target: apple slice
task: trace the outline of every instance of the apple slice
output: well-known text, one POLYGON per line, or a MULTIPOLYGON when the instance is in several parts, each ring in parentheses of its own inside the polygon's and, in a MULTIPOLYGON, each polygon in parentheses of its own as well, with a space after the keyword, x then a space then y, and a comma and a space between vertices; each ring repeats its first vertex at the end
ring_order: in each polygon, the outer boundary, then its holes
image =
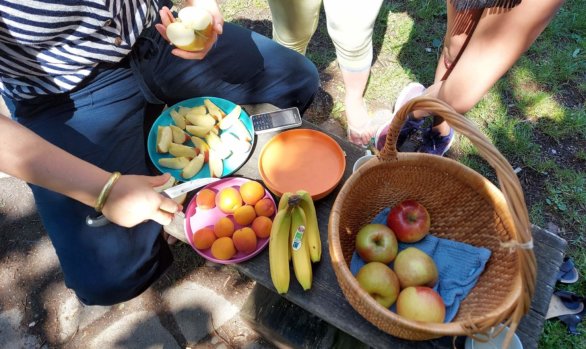
POLYGON ((223 111, 210 100, 209 99, 205 99, 203 104, 207 107, 209 114, 210 114, 219 122, 222 120, 225 114, 223 111))
POLYGON ((220 129, 225 130, 229 128, 233 125, 235 121, 239 120, 239 119, 241 112, 241 107, 237 104, 234 109, 224 117, 220 123, 219 122, 220 129))
POLYGON ((170 176, 168 180, 163 184, 160 186, 154 187, 153 189, 157 192, 159 193, 166 189, 170 188, 171 187, 175 184, 176 181, 174 177, 172 176, 170 176))
POLYGON ((215 151, 216 155, 221 159, 224 159, 230 156, 232 152, 231 151, 222 141, 219 136, 214 133, 211 132, 206 135, 205 139, 210 148, 215 151))
MULTIPOLYGON (((163 185, 152 188, 157 192, 160 193, 164 190, 168 189, 174 186, 176 182, 175 178, 172 175, 163 185)), ((187 193, 186 193, 172 199, 179 204, 183 204, 187 196, 187 193)))
POLYGON ((228 130, 230 132, 234 133, 239 139, 243 141, 250 142, 252 141, 252 137, 248 130, 242 121, 238 119, 228 130))
POLYGON ((193 136, 191 139, 195 147, 195 148, 199 150, 199 153, 204 155, 204 161, 206 164, 209 160, 209 156, 210 146, 202 139, 198 137, 193 136))
POLYGON ((185 116, 188 117, 186 116, 190 114, 195 115, 204 115, 207 113, 205 105, 199 105, 201 106, 196 106, 191 108, 187 113, 185 116))
POLYGON ((181 129, 185 129, 186 123, 184 116, 180 114, 177 110, 172 110, 171 109, 170 114, 176 126, 177 127, 181 129))
POLYGON ((179 127, 174 125, 170 125, 172 132, 173 143, 182 144, 189 140, 191 138, 179 127))
POLYGON ((210 177, 218 178, 222 177, 223 171, 223 162, 222 160, 212 148, 210 151, 209 159, 210 177))
POLYGON ((204 158, 203 154, 199 154, 190 161, 188 165, 184 167, 181 176, 186 179, 190 178, 197 174, 202 168, 204 163, 204 158))
POLYGON ((187 114, 186 119, 192 124, 198 126, 212 127, 216 124, 216 120, 209 114, 198 115, 194 114, 187 114))
POLYGON ((225 145, 234 153, 243 154, 241 153, 246 153, 251 150, 252 145, 247 141, 243 141, 236 137, 233 133, 227 132, 223 132, 220 136, 220 138, 225 145))
POLYGON ((203 138, 209 133, 212 127, 199 126, 193 125, 187 125, 186 128, 187 132, 191 134, 192 135, 203 138))
POLYGON ((164 167, 175 169, 182 169, 189 164, 189 159, 185 157, 173 157, 171 158, 162 158, 158 160, 159 165, 163 166, 164 167))
POLYGON ((198 155, 196 148, 180 144, 172 143, 171 143, 169 147, 169 153, 174 156, 177 157, 186 157, 190 159, 192 159, 198 155))
POLYGON ((177 108, 177 113, 184 118, 191 110, 191 108, 181 106, 177 108))
POLYGON ((157 144, 156 151, 159 153, 167 153, 168 151, 169 146, 172 142, 173 139, 172 132, 171 128, 168 126, 159 126, 157 130, 157 144))

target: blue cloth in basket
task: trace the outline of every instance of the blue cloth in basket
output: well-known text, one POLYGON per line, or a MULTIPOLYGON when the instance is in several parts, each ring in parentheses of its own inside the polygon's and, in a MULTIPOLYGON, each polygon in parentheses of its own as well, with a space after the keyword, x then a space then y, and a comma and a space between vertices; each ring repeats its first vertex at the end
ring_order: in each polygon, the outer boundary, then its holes
MULTIPOLYGON (((462 300, 466 297, 477 282, 492 252, 485 248, 477 247, 464 243, 436 237, 429 233, 425 238, 415 243, 399 243, 399 251, 409 247, 416 247, 431 256, 437 266, 440 280, 434 288, 441 296, 446 306, 446 314, 444 322, 450 322, 455 316, 462 300)), ((351 260, 350 269, 354 276, 365 263, 355 251, 351 260)), ((385 224, 391 208, 385 208, 372 221, 372 223, 385 224)), ((395 310, 393 305, 390 310, 395 310)))

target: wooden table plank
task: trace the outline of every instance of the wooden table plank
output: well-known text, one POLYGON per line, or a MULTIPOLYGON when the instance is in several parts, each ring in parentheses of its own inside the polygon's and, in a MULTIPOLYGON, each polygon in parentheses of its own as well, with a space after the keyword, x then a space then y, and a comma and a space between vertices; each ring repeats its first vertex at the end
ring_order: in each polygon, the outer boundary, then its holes
MULTIPOLYGON (((341 146, 346 154, 346 169, 341 184, 327 197, 316 202, 319 224, 322 235, 322 261, 314 266, 313 288, 305 293, 293 277, 289 291, 284 298, 349 334, 375 348, 451 348, 452 342, 451 338, 442 338, 430 341, 412 342, 399 339, 380 330, 358 314, 346 300, 341 290, 331 265, 327 235, 327 225, 330 211, 339 190, 351 173, 352 166, 356 159, 364 155, 364 151, 345 140, 330 134, 341 146)), ((533 227, 535 246, 539 270, 536 295, 533 301, 531 314, 520 325, 519 332, 526 348, 536 348, 543 326, 544 316, 555 285, 555 273, 561 264, 566 245, 564 240, 538 227, 533 227)), ((274 290, 270 277, 268 255, 266 250, 256 257, 246 262, 235 265, 238 270, 268 289, 274 290)), ((255 179, 260 179, 258 171, 258 157, 263 146, 275 133, 269 133, 258 136, 253 153, 250 158, 236 174, 255 179)), ((317 126, 304 121, 302 127, 321 131, 317 126)), ((246 108, 251 113, 259 111, 246 108)))

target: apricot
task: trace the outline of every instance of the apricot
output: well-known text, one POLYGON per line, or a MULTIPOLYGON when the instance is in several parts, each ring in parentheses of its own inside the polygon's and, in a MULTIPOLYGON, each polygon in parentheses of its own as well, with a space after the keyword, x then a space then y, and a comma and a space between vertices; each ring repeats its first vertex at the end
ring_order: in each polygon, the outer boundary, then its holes
POLYGON ((253 205, 257 203, 261 199, 265 196, 265 191, 263 186, 259 183, 255 181, 249 181, 240 186, 239 191, 244 202, 249 205, 253 205))
POLYGON ((213 231, 218 238, 225 237, 230 237, 233 235, 235 227, 233 222, 230 218, 226 217, 222 217, 215 223, 213 231))
POLYGON ((197 230, 192 237, 193 244, 197 249, 204 250, 210 248, 215 240, 216 240, 216 236, 213 229, 208 227, 197 230))
POLYGON ((211 247, 211 253, 214 258, 222 260, 227 260, 231 258, 236 254, 236 249, 233 240, 229 237, 222 237, 216 240, 215 240, 211 247))
POLYGON ((254 231, 249 227, 244 227, 244 228, 236 230, 232 238, 235 248, 239 251, 246 254, 252 253, 256 248, 257 241, 257 237, 254 231))
POLYGON ((249 205, 245 205, 240 207, 234 212, 234 219, 237 223, 241 225, 246 226, 252 223, 252 221, 257 217, 254 206, 249 205))
POLYGON ((197 194, 196 199, 196 203, 198 208, 205 209, 212 209, 216 206, 215 201, 216 197, 216 193, 213 190, 205 188, 207 189, 203 189, 197 194))
POLYGON ((221 211, 225 213, 232 214, 238 208, 242 206, 242 198, 238 190, 232 187, 227 187, 222 189, 221 189, 217 195, 217 200, 216 204, 221 211))
POLYGON ((272 226, 272 221, 269 217, 261 216, 257 216, 252 223, 251 227, 253 231, 254 231, 258 238, 268 238, 270 235, 271 230, 272 226))
POLYGON ((273 202, 268 198, 264 198, 260 200, 255 204, 255 210, 257 215, 260 216, 264 216, 268 217, 272 216, 275 212, 275 206, 273 202))

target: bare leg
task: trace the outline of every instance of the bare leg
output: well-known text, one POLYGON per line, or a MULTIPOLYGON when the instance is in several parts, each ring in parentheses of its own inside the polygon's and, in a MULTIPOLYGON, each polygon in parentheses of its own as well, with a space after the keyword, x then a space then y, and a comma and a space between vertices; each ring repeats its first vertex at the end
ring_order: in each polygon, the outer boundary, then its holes
POLYGON ((351 142, 358 144, 367 144, 376 131, 376 129, 370 130, 365 130, 369 120, 367 109, 363 97, 364 93, 370 73, 370 69, 358 72, 352 72, 341 68, 344 82, 345 92, 345 103, 347 122, 351 127, 348 136, 351 142))
MULTIPOLYGON (((563 0, 526 0, 511 10, 495 9, 486 9, 465 50, 449 76, 445 81, 439 81, 446 69, 446 63, 450 65, 463 44, 463 37, 459 35, 447 35, 444 50, 440 58, 436 72, 436 82, 428 88, 427 94, 445 101, 461 114, 465 113, 474 107, 488 91, 513 65, 543 31, 563 2, 563 0)), ((448 0, 448 28, 453 28, 455 10, 448 0)), ((443 122, 435 127, 444 136, 449 130, 447 123, 443 122)))

